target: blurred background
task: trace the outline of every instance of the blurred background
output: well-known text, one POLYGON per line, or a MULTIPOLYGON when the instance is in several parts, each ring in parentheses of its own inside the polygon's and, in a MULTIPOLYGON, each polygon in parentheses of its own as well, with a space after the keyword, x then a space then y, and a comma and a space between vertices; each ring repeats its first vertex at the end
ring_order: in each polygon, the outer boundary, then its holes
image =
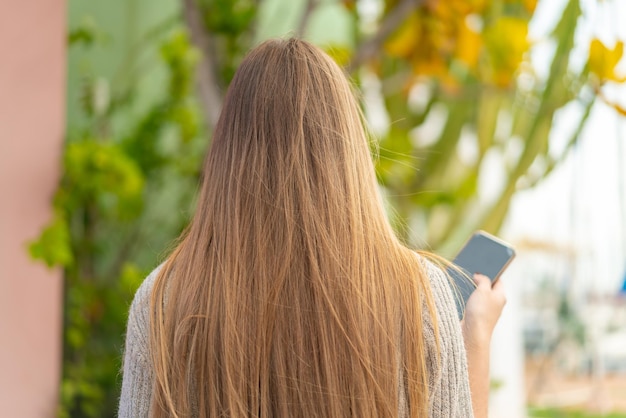
POLYGON ((139 283, 165 256, 192 213, 199 170, 230 79, 246 51, 265 38, 296 35, 316 43, 344 67, 358 88, 377 147, 375 157, 378 177, 394 227, 407 243, 451 258, 473 231, 479 228, 503 237, 515 246, 519 256, 503 276, 509 301, 492 343, 491 417, 626 417, 626 68, 623 52, 626 35, 626 2, 618 0, 156 0, 62 1, 26 0, 0 3, 0 255, 0 409, 6 417, 115 417, 121 379, 121 356, 128 308, 139 283))

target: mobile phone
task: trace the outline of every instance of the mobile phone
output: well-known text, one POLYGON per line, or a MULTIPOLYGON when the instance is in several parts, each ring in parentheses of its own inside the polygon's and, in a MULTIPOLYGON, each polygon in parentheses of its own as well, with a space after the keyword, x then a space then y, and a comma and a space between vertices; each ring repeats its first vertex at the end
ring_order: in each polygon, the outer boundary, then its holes
POLYGON ((453 261, 453 263, 460 271, 454 269, 449 267, 448 272, 453 279, 456 289, 453 289, 455 296, 458 314, 462 320, 466 303, 471 294, 475 289, 475 285, 473 281, 473 275, 476 273, 482 274, 490 278, 493 283, 498 280, 502 273, 511 262, 515 256, 515 251, 512 246, 496 237, 483 231, 478 231, 473 234, 462 248, 453 261))

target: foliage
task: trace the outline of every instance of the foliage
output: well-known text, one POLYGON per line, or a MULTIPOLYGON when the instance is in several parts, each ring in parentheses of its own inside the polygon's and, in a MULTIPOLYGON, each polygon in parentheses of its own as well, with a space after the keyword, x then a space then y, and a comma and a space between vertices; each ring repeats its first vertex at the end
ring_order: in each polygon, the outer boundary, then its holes
POLYGON ((617 41, 614 47, 610 49, 598 39, 593 39, 589 48, 589 69, 593 76, 592 80, 595 91, 599 98, 618 112, 621 116, 626 116, 626 109, 617 103, 612 102, 607 99, 602 92, 602 86, 609 82, 614 82, 621 83, 626 82, 626 75, 618 74, 615 68, 623 57, 623 50, 624 46, 623 41, 617 41))
POLYGON ((257 15, 258 2, 251 0, 199 0, 198 4, 204 27, 212 35, 208 39, 213 50, 220 50, 219 54, 213 54, 211 58, 215 63, 214 67, 216 74, 215 80, 221 88, 227 87, 235 72, 239 61, 252 45, 253 41, 253 32, 257 15))
MULTIPOLYGON (((569 61, 581 12, 579 0, 569 0, 550 37, 556 48, 546 78, 536 74, 529 61, 528 25, 536 6, 536 1, 509 0, 505 1, 426 1, 409 14, 384 45, 386 54, 381 54, 368 66, 381 81, 386 110, 391 122, 380 143, 379 176, 396 211, 407 241, 418 242, 417 236, 411 236, 409 226, 417 225, 420 234, 428 230, 426 241, 436 249, 458 241, 471 230, 478 228, 497 233, 504 221, 511 199, 515 192, 532 186, 549 174, 576 142, 587 120, 596 97, 603 99, 600 87, 606 81, 622 82, 623 78, 615 74, 615 68, 622 55, 623 46, 619 41, 612 50, 596 39, 591 42, 588 66, 575 70, 569 61), (549 141, 552 123, 558 110, 573 102, 582 109, 579 125, 574 128, 564 153, 556 155, 550 152, 549 141), (496 185, 482 186, 490 156, 505 162, 496 185), (437 119, 443 119, 438 129, 431 129, 437 119)), ((401 2, 389 0, 385 3, 389 14, 401 2)))
MULTIPOLYGON (((588 76, 587 71, 572 73, 569 67, 569 55, 580 10, 577 0, 570 0, 552 35, 557 47, 547 80, 541 80, 525 62, 530 43, 527 38, 527 27, 535 6, 534 2, 512 1, 441 2, 427 1, 410 15, 405 23, 386 43, 387 54, 376 59, 373 69, 383 84, 386 108, 392 123, 381 143, 379 176, 402 220, 423 219, 420 230, 428 230, 427 242, 436 248, 455 238, 452 233, 480 228, 496 233, 503 222, 512 196, 521 187, 528 187, 547 174, 557 162, 548 152, 548 137, 555 112, 578 96, 588 76), (490 154, 498 155, 507 165, 502 169, 499 194, 489 202, 480 202, 480 180, 490 154), (435 117, 444 118, 443 127, 437 132, 422 128, 435 117), (398 159, 413 168, 398 176, 398 159), (421 95, 422 104, 415 104, 411 97, 417 93, 421 95), (514 145, 522 149, 515 155, 508 150, 514 145), (522 74, 526 80, 525 86, 516 82, 522 74), (406 36, 409 29, 418 35, 406 36)), ((593 98, 588 98, 586 105, 590 108, 593 98)))
MULTIPOLYGON (((158 259, 158 252, 145 250, 147 245, 164 245, 180 232, 188 219, 179 209, 187 206, 194 189, 205 140, 201 140, 201 124, 198 107, 192 96, 193 72, 199 55, 191 46, 186 32, 177 29, 158 42, 162 65, 167 69, 166 88, 160 99, 122 129, 117 129, 112 120, 127 113, 136 94, 136 84, 131 84, 130 90, 108 92, 108 85, 94 75, 88 76, 83 84, 82 108, 87 120, 83 126, 70 126, 63 159, 63 176, 54 199, 55 218, 30 247, 32 256, 43 261, 49 266, 63 266, 65 281, 63 376, 61 388, 59 417, 88 417, 114 416, 117 405, 121 351, 128 307, 137 287, 158 259), (178 189, 179 194, 167 193, 174 199, 164 205, 158 196, 163 190, 178 189)), ((84 34, 69 37, 77 42, 95 39, 81 30, 71 32, 84 34)), ((95 48, 99 44, 90 42, 87 46, 95 48)))
POLYGON ((615 68, 623 56, 623 51, 624 45, 622 41, 616 42, 614 48, 610 49, 606 46, 598 39, 593 39, 590 44, 589 53, 589 68, 596 76, 599 82, 603 83, 607 81, 612 81, 621 82, 626 81, 626 77, 616 74, 615 68))

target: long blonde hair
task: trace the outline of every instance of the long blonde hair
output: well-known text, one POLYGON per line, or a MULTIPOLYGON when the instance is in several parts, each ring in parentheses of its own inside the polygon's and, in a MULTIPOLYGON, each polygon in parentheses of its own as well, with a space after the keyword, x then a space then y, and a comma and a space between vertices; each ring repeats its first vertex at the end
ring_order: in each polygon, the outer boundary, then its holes
POLYGON ((150 347, 155 376, 151 411, 153 417, 398 417, 401 393, 411 417, 427 417, 429 370, 423 332, 423 317, 434 312, 428 281, 416 255, 397 240, 384 213, 359 107, 343 71, 322 51, 303 40, 270 40, 253 49, 241 64, 229 88, 206 160, 196 212, 180 243, 161 270, 152 293, 150 347))

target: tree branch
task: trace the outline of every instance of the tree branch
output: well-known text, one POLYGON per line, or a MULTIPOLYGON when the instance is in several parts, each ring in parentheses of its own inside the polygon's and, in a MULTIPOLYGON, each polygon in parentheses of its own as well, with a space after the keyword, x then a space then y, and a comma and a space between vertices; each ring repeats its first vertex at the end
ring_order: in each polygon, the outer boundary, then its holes
POLYGON ((394 31, 407 16, 423 4, 424 0, 402 0, 390 11, 380 25, 378 32, 368 40, 362 43, 356 52, 353 58, 346 68, 350 74, 365 62, 373 57, 380 49, 383 43, 394 31))
POLYGON ((302 38, 306 29, 307 25, 312 13, 317 6, 320 0, 307 0, 305 8, 301 17, 296 31, 296 35, 298 38, 302 38))
POLYGON ((197 78, 200 97, 203 104, 206 120, 212 128, 215 126, 219 117, 222 103, 222 98, 219 89, 219 84, 217 80, 217 66, 213 59, 214 57, 214 49, 211 40, 207 35, 202 17, 202 15, 196 0, 183 0, 183 11, 184 17, 190 32, 192 42, 201 52, 201 59, 197 69, 197 78))

